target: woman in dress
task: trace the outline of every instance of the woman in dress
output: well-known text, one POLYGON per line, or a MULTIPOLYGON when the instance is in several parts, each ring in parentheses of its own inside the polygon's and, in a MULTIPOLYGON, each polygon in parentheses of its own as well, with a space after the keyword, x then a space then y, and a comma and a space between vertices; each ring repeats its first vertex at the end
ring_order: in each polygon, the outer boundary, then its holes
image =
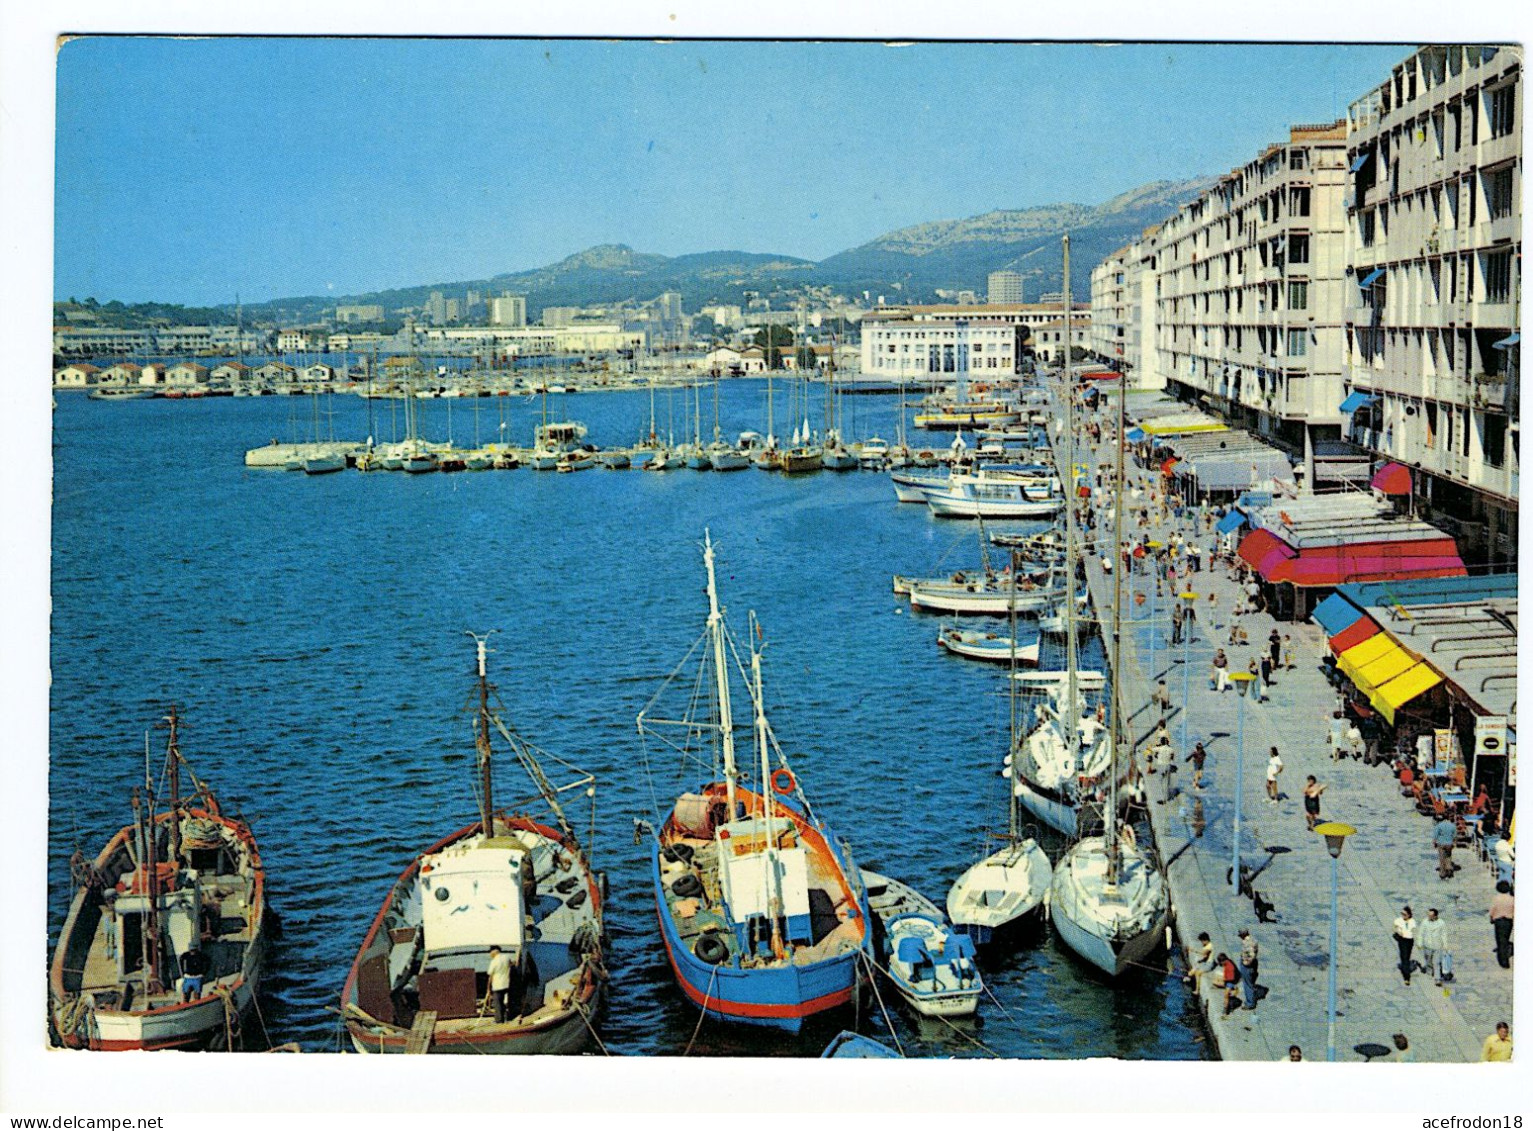
POLYGON ((1315 775, 1309 775, 1303 791, 1305 815, 1308 829, 1313 831, 1320 819, 1320 796, 1327 787, 1318 783, 1315 775))

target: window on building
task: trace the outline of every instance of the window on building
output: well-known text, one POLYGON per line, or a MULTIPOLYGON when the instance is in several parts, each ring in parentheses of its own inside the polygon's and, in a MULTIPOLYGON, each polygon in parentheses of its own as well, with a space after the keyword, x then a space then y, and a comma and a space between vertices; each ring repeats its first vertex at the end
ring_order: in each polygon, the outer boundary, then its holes
POLYGON ((1290 310, 1300 311, 1308 309, 1307 302, 1308 283, 1304 281, 1291 281, 1288 286, 1288 305, 1290 310))
POLYGON ((1303 170, 1306 166, 1307 151, 1296 148, 1289 152, 1289 168, 1292 170, 1303 170))
POLYGON ((1309 239, 1307 235, 1294 234, 1289 237, 1288 258, 1289 263, 1295 265, 1309 263, 1309 239))
POLYGON ((1485 254, 1483 261, 1483 268, 1485 288, 1485 302, 1490 303, 1506 303, 1510 295, 1511 269, 1512 251, 1509 249, 1485 254))
POLYGON ((1372 208, 1359 213, 1359 238, 1363 247, 1372 247, 1376 237, 1376 214, 1372 208))
POLYGON ((955 372, 956 360, 954 346, 945 344, 942 348, 943 354, 943 364, 942 368, 944 372, 955 372))
POLYGON ((1514 126, 1516 83, 1509 83, 1490 90, 1487 95, 1488 109, 1488 124, 1491 138, 1498 138, 1512 134, 1514 126))
POLYGON ((1294 217, 1308 217, 1310 213, 1310 189, 1306 187, 1295 187, 1290 194, 1290 211, 1294 217))
POLYGON ((1307 331, 1300 329, 1289 329, 1287 339, 1287 354, 1291 357, 1304 357, 1307 352, 1307 331))
POLYGON ((1484 180, 1490 218, 1494 220, 1506 218, 1512 214, 1513 170, 1511 165, 1506 166, 1481 175, 1484 180))
POLYGON ((1486 413, 1483 418, 1483 449, 1485 462, 1493 467, 1499 468, 1504 465, 1506 444, 1507 422, 1506 417, 1493 413, 1486 413))

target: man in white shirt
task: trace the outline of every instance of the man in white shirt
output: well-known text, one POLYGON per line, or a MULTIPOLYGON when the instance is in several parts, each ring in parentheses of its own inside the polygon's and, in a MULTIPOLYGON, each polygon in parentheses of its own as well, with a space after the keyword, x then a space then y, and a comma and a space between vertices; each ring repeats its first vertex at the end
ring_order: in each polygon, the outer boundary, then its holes
POLYGON ((1447 923, 1439 917, 1438 909, 1430 907, 1426 920, 1418 925, 1415 936, 1422 950, 1422 969, 1433 976, 1434 984, 1442 985, 1446 969, 1451 969, 1451 957, 1449 953, 1447 923))
POLYGON ((496 1024, 504 1024, 508 1018, 512 968, 511 956, 502 952, 498 946, 491 946, 490 951, 490 959, 487 971, 492 999, 494 1003, 496 1024))
POLYGON ((1269 801, 1276 804, 1279 799, 1277 780, 1278 782, 1278 775, 1283 771, 1284 765, 1276 746, 1271 748, 1266 774, 1266 788, 1269 801))

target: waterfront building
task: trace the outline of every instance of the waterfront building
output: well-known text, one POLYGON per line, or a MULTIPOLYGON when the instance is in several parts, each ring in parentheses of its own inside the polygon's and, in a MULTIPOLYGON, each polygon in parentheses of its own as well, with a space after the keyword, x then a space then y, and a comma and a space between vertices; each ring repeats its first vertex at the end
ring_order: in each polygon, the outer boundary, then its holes
POLYGON ((248 391, 255 383, 254 372, 250 366, 238 361, 228 361, 213 367, 209 374, 210 380, 213 384, 228 388, 232 391, 241 392, 248 391))
POLYGON ((135 363, 123 362, 106 367, 99 374, 96 382, 100 387, 121 388, 138 384, 141 373, 141 367, 135 363))
POLYGON ((1410 492, 1417 507, 1458 535, 1470 565, 1509 563, 1516 554, 1519 462, 1518 424, 1522 93, 1520 52, 1513 48, 1457 45, 1423 47, 1400 64, 1382 84, 1353 103, 1348 112, 1346 217, 1351 274, 1346 290, 1345 410, 1349 438, 1379 459, 1400 463, 1410 471, 1410 492))
POLYGON ((256 378, 262 387, 269 389, 277 389, 286 387, 292 384, 296 378, 296 371, 293 366, 279 361, 270 361, 256 368, 254 372, 256 378))
POLYGON ((158 363, 149 363, 139 367, 138 385, 146 387, 165 387, 167 367, 158 363))
POLYGON ((166 367, 164 383, 169 387, 184 388, 207 385, 209 381, 210 371, 207 367, 194 362, 184 361, 166 367))
MULTIPOLYGON (((1042 323, 1032 330, 1031 349, 1039 360, 1052 364, 1062 360, 1064 356, 1064 342, 1065 324, 1061 316, 1058 320, 1042 323)), ((1093 336, 1093 320, 1084 315, 1078 319, 1072 318, 1070 330, 1071 343, 1078 356, 1090 349, 1093 336)))
MULTIPOLYGON (((895 379, 945 379, 971 373, 992 377, 1016 376, 1027 350, 1034 347, 1037 334, 1045 326, 1060 321, 1063 311, 1062 303, 1049 304, 905 306, 881 306, 862 317, 861 369, 866 375, 895 379)), ((1086 304, 1076 304, 1082 335, 1086 332, 1090 311, 1086 304)))
POLYGON ((98 367, 87 363, 75 363, 56 370, 54 376, 54 388, 59 390, 88 388, 94 386, 101 371, 98 367))
POLYGON ((54 327, 53 340, 54 352, 62 355, 85 356, 180 354, 206 356, 254 351, 257 344, 256 335, 232 325, 182 326, 151 328, 128 328, 60 325, 54 327))
POLYGON ((715 372, 726 375, 734 375, 744 372, 742 351, 730 347, 718 347, 708 352, 703 358, 702 368, 709 372, 715 372))
POLYGON ((1024 300, 1024 282, 1021 274, 1011 270, 1002 270, 989 273, 987 281, 987 303, 991 305, 1012 305, 1021 304, 1024 300))

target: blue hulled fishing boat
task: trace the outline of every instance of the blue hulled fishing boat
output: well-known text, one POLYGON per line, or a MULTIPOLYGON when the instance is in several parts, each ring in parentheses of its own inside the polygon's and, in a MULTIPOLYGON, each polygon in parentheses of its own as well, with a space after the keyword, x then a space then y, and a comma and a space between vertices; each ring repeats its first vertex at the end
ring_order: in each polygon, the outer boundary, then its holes
POLYGON ((660 932, 677 984, 694 1004, 716 1018, 797 1031, 806 1018, 853 1002, 870 952, 871 934, 865 890, 845 848, 811 808, 766 719, 762 700, 759 631, 752 631, 747 667, 727 627, 718 600, 711 538, 704 543, 709 611, 705 632, 638 719, 641 735, 687 758, 704 761, 713 775, 703 785, 680 795, 653 835, 652 868, 660 932), (753 711, 752 755, 738 763, 731 706, 734 684, 743 684, 753 711), (688 709, 670 718, 661 706, 674 688, 688 695, 688 709), (697 671, 696 656, 703 669, 694 680, 677 680, 683 669, 697 671), (691 708, 706 707, 709 717, 698 717, 691 708))

